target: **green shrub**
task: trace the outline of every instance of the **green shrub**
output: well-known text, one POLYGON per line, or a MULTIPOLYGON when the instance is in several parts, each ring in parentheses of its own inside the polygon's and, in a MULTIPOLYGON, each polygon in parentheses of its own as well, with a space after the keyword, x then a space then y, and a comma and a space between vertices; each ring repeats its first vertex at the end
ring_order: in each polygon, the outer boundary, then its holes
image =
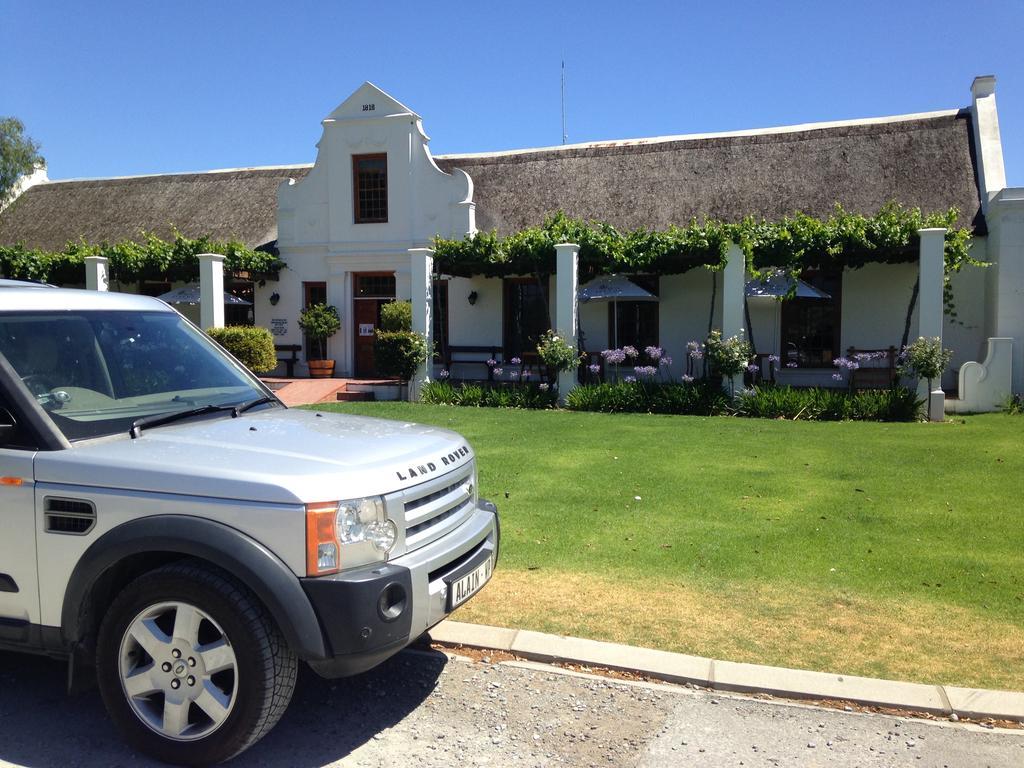
POLYGON ((207 334, 254 373, 263 373, 273 370, 277 365, 273 336, 268 329, 260 327, 244 326, 232 326, 221 328, 209 328, 207 334))
POLYGON ((536 409, 554 408, 558 396, 549 389, 530 384, 501 384, 486 386, 474 383, 452 384, 445 381, 433 381, 423 386, 421 393, 421 400, 426 403, 478 407, 494 407, 536 409))
POLYGON ((620 382, 580 386, 569 392, 566 398, 566 408, 579 411, 654 413, 685 415, 712 415, 729 413, 729 398, 719 387, 706 381, 693 383, 670 383, 620 382))
POLYGON ((901 387, 885 390, 873 390, 851 393, 841 390, 816 388, 802 389, 787 387, 766 386, 742 391, 734 403, 735 414, 745 417, 802 420, 836 421, 841 420, 896 421, 915 421, 922 403, 913 391, 901 387))
POLYGON ((1015 394, 1007 397, 1006 401, 1004 402, 1003 409, 1006 413, 1013 415, 1024 415, 1024 394, 1015 394))
MULTIPOLYGON (((558 372, 574 370, 580 364, 580 354, 576 348, 552 330, 548 330, 543 335, 537 345, 537 352, 541 361, 548 371, 557 373, 558 372)), ((555 385, 558 379, 553 379, 550 384, 555 385)))
POLYGON ((412 331, 412 305, 410 301, 394 301, 382 305, 380 311, 380 331, 412 331))
POLYGON ((409 331, 392 331, 376 330, 374 343, 375 361, 378 369, 383 375, 397 378, 403 381, 408 381, 413 378, 422 363, 426 360, 427 354, 426 340, 422 335, 409 331))
POLYGON ((715 329, 708 336, 704 344, 705 356, 712 376, 735 376, 743 372, 753 354, 753 350, 750 343, 736 336, 723 339, 721 330, 715 329))

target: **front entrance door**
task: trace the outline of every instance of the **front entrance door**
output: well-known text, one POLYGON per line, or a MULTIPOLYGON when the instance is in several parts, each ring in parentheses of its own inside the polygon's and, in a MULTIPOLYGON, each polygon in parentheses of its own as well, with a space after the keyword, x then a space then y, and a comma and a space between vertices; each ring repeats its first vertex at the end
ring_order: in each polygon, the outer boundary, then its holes
POLYGON ((356 273, 354 277, 353 295, 354 371, 356 377, 365 378, 377 376, 374 354, 374 332, 379 325, 380 306, 395 299, 395 280, 394 273, 356 273))

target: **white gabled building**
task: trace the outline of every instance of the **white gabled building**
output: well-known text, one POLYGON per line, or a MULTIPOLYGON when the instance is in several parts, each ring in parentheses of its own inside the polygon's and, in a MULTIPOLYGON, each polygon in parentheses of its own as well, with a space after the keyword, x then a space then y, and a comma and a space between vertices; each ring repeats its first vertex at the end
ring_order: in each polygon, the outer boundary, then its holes
MULTIPOLYGON (((890 200, 932 212, 958 207, 961 225, 973 230, 972 255, 993 265, 985 269, 967 268, 954 279, 958 321, 921 319, 935 308, 936 296, 922 296, 910 318, 910 338, 937 324, 956 356, 944 387, 954 390, 966 375, 967 388, 1001 377, 1000 368, 1012 366, 1012 390, 1024 392, 1024 189, 1006 188, 992 76, 973 81, 970 106, 939 112, 725 133, 600 142, 504 152, 432 157, 419 115, 368 82, 325 118, 315 164, 116 179, 46 181, 29 187, 0 217, 0 242, 56 249, 69 239, 116 240, 147 230, 167 235, 173 225, 189 236, 237 237, 252 246, 276 248, 287 267, 277 280, 254 286, 254 322, 272 328, 280 344, 304 344, 296 320, 303 305, 322 300, 337 306, 344 324, 329 346, 340 376, 373 375, 372 333, 382 301, 422 297, 428 287, 414 282, 409 250, 428 247, 433 237, 459 238, 478 229, 506 234, 541 223, 552 212, 613 223, 616 227, 660 229, 706 216, 734 222, 746 216, 777 218, 797 211, 824 216, 838 203, 851 212, 873 213, 890 200), (969 365, 992 354, 989 367, 969 365)), ((774 354, 799 365, 780 374, 793 384, 831 383, 831 360, 851 349, 882 349, 900 344, 919 264, 910 262, 804 276, 829 299, 747 300, 744 322, 760 355, 774 354)), ((680 275, 635 276, 635 281, 659 297, 657 302, 580 306, 580 325, 586 350, 600 351, 613 343, 660 344, 677 360, 672 375, 680 376, 686 342, 724 324, 723 306, 737 306, 724 274, 696 268, 680 275)), ((531 351, 529 339, 555 321, 555 280, 434 276, 432 327, 440 347, 492 347, 505 359, 531 351)), ((471 364, 454 367, 452 373, 479 376, 482 369, 471 364)))

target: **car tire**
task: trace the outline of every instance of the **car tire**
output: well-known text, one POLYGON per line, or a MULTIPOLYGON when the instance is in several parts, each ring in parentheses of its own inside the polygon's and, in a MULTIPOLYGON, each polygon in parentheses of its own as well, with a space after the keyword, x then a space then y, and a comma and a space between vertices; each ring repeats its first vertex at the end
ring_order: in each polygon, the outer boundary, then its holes
POLYGON ((228 760, 258 741, 278 722, 293 695, 298 662, 282 635, 253 594, 223 571, 197 561, 180 561, 146 573, 129 584, 116 597, 101 622, 96 651, 97 680, 108 712, 131 746, 156 759, 182 765, 208 765, 228 760))

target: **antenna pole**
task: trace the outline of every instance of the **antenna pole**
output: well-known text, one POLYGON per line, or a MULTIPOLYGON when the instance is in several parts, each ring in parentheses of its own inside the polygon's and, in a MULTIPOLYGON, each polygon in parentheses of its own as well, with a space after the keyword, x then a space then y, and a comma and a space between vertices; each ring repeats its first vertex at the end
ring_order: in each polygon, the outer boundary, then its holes
POLYGON ((564 57, 561 63, 561 114, 562 144, 566 144, 567 140, 565 114, 565 68, 564 57))

